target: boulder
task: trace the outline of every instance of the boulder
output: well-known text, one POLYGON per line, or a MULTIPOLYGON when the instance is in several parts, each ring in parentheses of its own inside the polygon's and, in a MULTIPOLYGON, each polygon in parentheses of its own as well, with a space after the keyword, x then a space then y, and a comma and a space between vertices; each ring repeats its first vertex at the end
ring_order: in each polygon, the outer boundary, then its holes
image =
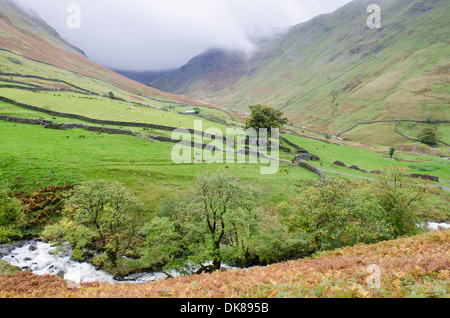
POLYGON ((61 270, 62 271, 57 272, 56 276, 62 279, 64 279, 66 273, 65 272, 61 270))
POLYGON ((317 156, 313 154, 309 153, 301 153, 296 155, 294 160, 295 162, 308 161, 320 161, 320 158, 317 156))
POLYGON ((10 254, 13 248, 10 246, 0 246, 0 258, 2 258, 2 257, 10 254))
POLYGON ((411 178, 415 178, 419 179, 428 180, 436 182, 439 182, 439 177, 427 175, 417 174, 413 174, 412 173, 411 178))
POLYGON ((9 60, 13 63, 19 65, 23 64, 22 63, 21 61, 17 59, 12 57, 8 57, 9 60))
POLYGON ((345 165, 346 164, 340 161, 336 161, 331 164, 334 165, 335 165, 343 167, 348 167, 345 165))
POLYGON ((299 166, 308 170, 318 175, 322 180, 326 180, 326 178, 325 176, 319 169, 312 166, 311 166, 305 162, 299 162, 298 164, 299 166))

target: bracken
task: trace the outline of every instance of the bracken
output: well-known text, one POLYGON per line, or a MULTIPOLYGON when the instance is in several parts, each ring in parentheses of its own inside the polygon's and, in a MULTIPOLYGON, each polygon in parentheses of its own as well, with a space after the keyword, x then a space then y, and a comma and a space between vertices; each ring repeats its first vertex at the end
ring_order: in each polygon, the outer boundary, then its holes
POLYGON ((182 298, 203 298, 207 297, 238 298, 267 298, 280 296, 287 297, 362 297, 366 298, 387 297, 400 298, 413 296, 430 297, 448 297, 450 293, 449 273, 450 269, 450 230, 432 232, 413 237, 408 237, 372 245, 362 245, 321 254, 312 259, 306 259, 246 270, 237 270, 180 278, 145 284, 82 284, 80 288, 69 289, 65 281, 55 276, 38 276, 28 273, 21 273, 9 276, 0 276, 0 297, 44 297, 63 298, 96 297, 119 298, 124 297, 153 298, 165 297, 182 298), (381 290, 368 287, 366 281, 369 276, 367 268, 371 263, 381 267, 381 290))

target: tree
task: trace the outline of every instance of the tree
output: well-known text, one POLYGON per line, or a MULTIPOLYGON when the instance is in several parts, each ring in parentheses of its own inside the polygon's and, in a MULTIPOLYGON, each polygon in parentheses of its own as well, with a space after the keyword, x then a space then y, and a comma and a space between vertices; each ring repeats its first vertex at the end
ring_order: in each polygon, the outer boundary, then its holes
POLYGON ((306 255, 322 250, 329 250, 362 243, 369 244, 406 235, 414 235, 421 231, 419 224, 423 224, 428 217, 428 208, 425 204, 426 187, 422 186, 420 182, 407 177, 407 170, 400 168, 393 168, 382 172, 374 182, 360 181, 350 181, 340 178, 330 178, 326 183, 320 182, 308 189, 288 204, 283 205, 285 221, 289 228, 290 236, 297 236, 300 244, 299 249, 303 248, 306 255))
POLYGON ((438 133, 436 129, 436 128, 431 127, 427 127, 423 129, 419 136, 419 141, 426 144, 433 146, 437 145, 437 143, 439 139, 438 133))
POLYGON ((273 228, 276 233, 276 221, 270 214, 258 207, 258 192, 253 188, 245 185, 231 176, 222 174, 200 176, 197 180, 197 184, 185 198, 176 203, 170 205, 170 212, 165 208, 164 215, 154 219, 147 232, 147 247, 145 251, 147 266, 163 263, 165 268, 178 268, 190 263, 197 264, 201 266, 210 261, 212 262, 211 270, 218 270, 226 262, 231 265, 244 266, 251 264, 258 259, 258 254, 267 255, 267 259, 272 259, 270 253, 265 251, 271 248, 267 235, 273 228), (263 237, 267 240, 264 246, 263 237))
POLYGON ((254 128, 257 130, 264 128, 270 130, 271 128, 276 129, 282 129, 284 125, 288 123, 288 119, 283 117, 283 113, 272 108, 273 107, 262 105, 255 105, 249 107, 251 111, 251 114, 247 120, 247 128, 254 128))
POLYGON ((425 206, 425 194, 429 190, 418 181, 409 177, 407 169, 398 167, 387 170, 384 170, 377 178, 376 182, 372 184, 370 191, 377 208, 380 212, 383 219, 388 226, 393 239, 405 235, 417 234, 420 230, 417 225, 421 223, 428 212, 425 206))
POLYGON ((181 242, 183 238, 179 234, 175 225, 168 217, 155 217, 150 223, 146 225, 144 231, 147 235, 146 237, 147 241, 142 261, 153 266, 158 266, 165 269, 168 264, 170 269, 177 268, 183 265, 182 263, 177 265, 175 265, 182 252, 180 241, 181 242))
POLYGON ((111 99, 114 99, 115 97, 114 93, 111 91, 108 93, 108 97, 111 99))
POLYGON ((102 180, 96 180, 83 183, 75 188, 73 194, 66 200, 65 207, 66 217, 55 225, 50 226, 45 229, 42 235, 43 239, 68 242, 72 243, 76 255, 80 258, 82 254, 90 249, 97 251, 104 251, 112 266, 116 266, 118 258, 132 249, 134 243, 138 238, 139 225, 137 212, 139 207, 136 199, 124 186, 117 182, 109 182, 102 180))
POLYGON ((391 147, 389 153, 391 159, 392 159, 396 151, 396 148, 395 147, 391 147))
POLYGON ((362 243, 372 243, 387 237, 386 227, 379 217, 373 203, 367 199, 368 195, 362 192, 363 187, 359 184, 350 182, 341 178, 332 178, 326 182, 320 182, 309 188, 285 207, 286 222, 289 226, 291 235, 297 236, 303 243, 304 254, 309 255, 321 250, 329 250, 362 243))
MULTIPOLYGON (((230 176, 219 174, 215 175, 200 176, 197 181, 197 186, 194 190, 193 197, 193 205, 189 212, 186 214, 188 223, 194 222, 201 230, 204 244, 201 249, 205 248, 202 254, 208 255, 212 259, 214 271, 220 269, 223 258, 223 253, 222 246, 225 240, 234 245, 235 252, 239 253, 244 252, 242 245, 244 243, 241 234, 242 224, 238 230, 237 222, 242 222, 247 220, 246 224, 248 228, 252 228, 253 224, 250 224, 256 201, 256 197, 254 193, 230 176)), ((181 219, 185 219, 182 215, 181 219)))

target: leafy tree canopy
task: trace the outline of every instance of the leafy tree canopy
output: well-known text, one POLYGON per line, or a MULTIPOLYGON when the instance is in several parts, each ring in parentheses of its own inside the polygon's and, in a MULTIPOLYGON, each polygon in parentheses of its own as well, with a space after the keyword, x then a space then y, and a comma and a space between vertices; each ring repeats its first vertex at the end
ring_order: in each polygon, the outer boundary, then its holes
POLYGON ((423 129, 419 136, 419 141, 426 144, 434 146, 435 144, 436 146, 439 138, 438 133, 436 129, 432 127, 428 127, 423 129))
POLYGON ((269 106, 261 105, 255 105, 249 107, 251 111, 251 114, 247 120, 247 126, 250 128, 260 129, 261 128, 267 128, 265 129, 275 128, 282 129, 284 125, 288 123, 288 119, 283 117, 284 114, 280 111, 278 111, 273 108, 269 106))

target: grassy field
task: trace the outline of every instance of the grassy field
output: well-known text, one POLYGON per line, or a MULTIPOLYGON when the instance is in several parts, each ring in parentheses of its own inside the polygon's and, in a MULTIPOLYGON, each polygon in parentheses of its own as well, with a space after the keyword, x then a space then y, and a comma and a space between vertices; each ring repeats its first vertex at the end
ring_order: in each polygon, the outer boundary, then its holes
POLYGON ((0 145, 0 173, 2 178, 17 184, 18 190, 29 191, 51 184, 63 185, 67 182, 75 183, 87 180, 100 179, 116 180, 124 184, 136 194, 149 211, 155 211, 166 197, 180 195, 192 185, 199 174, 211 173, 219 171, 227 172, 240 179, 256 185, 261 185, 266 194, 267 202, 278 203, 287 199, 298 191, 297 185, 316 180, 318 176, 308 171, 281 162, 279 174, 264 176, 260 174, 261 164, 213 164, 201 163, 176 165, 171 158, 171 153, 174 143, 152 142, 134 137, 100 134, 79 130, 62 131, 45 129, 44 127, 0 122, 0 131, 2 138, 0 145))
MULTIPOLYGON (((397 123, 393 122, 385 123, 363 124, 356 127, 352 130, 342 135, 347 141, 362 143, 368 146, 379 148, 394 146, 399 149, 403 146, 406 150, 410 146, 415 144, 421 148, 416 151, 419 152, 440 155, 438 154, 449 155, 449 147, 441 143, 439 143, 437 147, 430 147, 424 144, 410 140, 396 133, 395 130, 397 123)), ((450 135, 450 124, 446 123, 438 124, 431 124, 407 122, 401 122, 397 128, 399 132, 413 139, 417 139, 421 131, 426 127, 431 127, 436 128, 439 134, 439 140, 448 144, 450 142, 448 139, 450 135)))
POLYGON ((349 141, 357 142, 363 140, 365 144, 370 146, 379 147, 390 145, 394 146, 399 145, 411 143, 408 139, 395 133, 395 129, 396 123, 375 123, 377 124, 365 125, 360 125, 351 131, 344 134, 344 138, 349 141))
MULTIPOLYGON (((199 120, 200 118, 138 105, 131 103, 98 96, 89 96, 68 92, 36 92, 14 89, 0 88, 0 95, 19 102, 59 112, 82 115, 90 118, 104 120, 127 122, 149 123, 157 125, 194 129, 194 120, 199 120)), ((224 131, 228 126, 210 121, 202 118, 203 124, 203 129, 214 128, 218 128, 224 131)))
POLYGON ((20 86, 26 88, 31 88, 31 86, 25 84, 17 83, 16 83, 5 81, 0 80, 0 85, 11 85, 20 86))
POLYGON ((428 123, 430 124, 414 123, 403 122, 398 126, 398 130, 402 133, 412 138, 416 138, 417 139, 423 129, 427 127, 431 127, 435 128, 438 132, 439 136, 439 140, 446 143, 446 144, 450 144, 450 124, 444 124, 428 123))
MULTIPOLYGON (((282 163, 279 174, 272 176, 261 177, 258 165, 239 165, 213 164, 175 165, 171 160, 171 151, 174 145, 158 142, 151 142, 133 137, 104 135, 83 131, 52 131, 39 127, 7 123, 1 123, 3 141, 0 145, 0 155, 2 159, 2 175, 12 182, 17 182, 21 188, 28 190, 35 189, 52 183, 77 182, 90 179, 105 178, 122 182, 132 189, 151 211, 156 210, 163 199, 173 193, 182 191, 190 185, 198 174, 208 171, 226 170, 239 178, 253 183, 266 185, 269 202, 279 203, 299 191, 298 186, 304 180, 315 180, 316 176, 310 172, 282 163)), ((56 111, 83 115, 91 118, 118 121, 148 123, 179 127, 194 128, 194 120, 198 117, 177 114, 186 107, 178 107, 165 111, 98 96, 89 96, 66 92, 34 92, 23 90, 2 88, 0 94, 20 102, 56 111)), ((410 169, 411 173, 428 173, 440 177, 442 182, 448 186, 450 174, 447 164, 440 157, 412 155, 397 152, 394 158, 403 161, 395 161, 388 159, 387 150, 378 152, 356 147, 344 146, 286 134, 288 139, 320 157, 323 161, 312 164, 324 170, 326 175, 334 175, 331 171, 361 178, 372 178, 368 174, 331 165, 337 159, 349 165, 356 165, 362 169, 371 170, 399 166, 410 169)), ((0 114, 31 118, 40 118, 59 123, 72 123, 78 120, 56 117, 22 108, 5 102, 0 102, 0 114)), ((137 134, 171 136, 170 132, 139 128, 123 127, 137 134)), ((203 130, 215 127, 223 131, 229 126, 202 119, 203 130)), ((218 117, 225 114, 218 110, 208 109, 206 114, 218 117)), ((293 160, 294 154, 280 153, 281 159, 293 160)), ((364 130, 362 125, 354 130, 364 130)), ((394 129, 388 124, 386 130, 394 129)), ((405 139, 395 133, 396 138, 405 139)))
MULTIPOLYGON (((81 75, 65 69, 18 56, 9 52, 0 51, 0 59, 1 71, 4 73, 11 73, 15 74, 37 76, 49 79, 58 79, 80 88, 102 95, 106 95, 110 90, 118 97, 146 104, 159 105, 153 98, 163 101, 175 102, 169 98, 159 95, 155 96, 151 95, 148 91, 141 89, 136 84, 136 91, 132 92, 126 89, 112 84, 100 79, 81 75), (20 61, 20 64, 12 63, 8 58, 13 57, 20 61)), ((20 76, 8 76, 7 79, 31 83, 45 87, 58 88, 65 84, 55 82, 48 80, 28 78, 20 76)), ((75 87, 67 87, 69 88, 76 89, 75 87)))
POLYGON ((307 149, 321 158, 323 162, 313 163, 316 166, 325 169, 346 173, 353 174, 363 177, 371 177, 370 175, 356 171, 332 165, 331 164, 338 160, 343 162, 348 166, 355 165, 362 169, 369 170, 378 170, 384 168, 397 167, 397 166, 409 169, 411 173, 423 173, 423 170, 416 169, 418 165, 419 167, 428 166, 433 166, 438 168, 431 174, 438 176, 445 182, 450 182, 450 171, 447 160, 435 156, 403 153, 396 153, 393 160, 389 158, 388 149, 384 151, 379 152, 357 147, 344 146, 337 144, 318 141, 293 135, 284 136, 291 141, 307 149))
MULTIPOLYGON (((132 190, 144 204, 149 211, 156 211, 164 199, 175 194, 180 195, 194 184, 197 175, 210 172, 225 171, 242 180, 257 185, 262 185, 269 203, 277 204, 287 200, 298 192, 311 181, 317 180, 317 176, 309 171, 281 162, 278 174, 263 176, 260 173, 261 164, 212 164, 202 163, 177 165, 172 162, 171 154, 174 144, 147 140, 134 137, 102 134, 80 130, 61 131, 45 129, 44 127, 0 122, 0 128, 2 139, 0 146, 0 156, 1 160, 0 171, 2 178, 16 185, 19 190, 30 191, 52 184, 62 185, 68 182, 73 183, 100 178, 119 181, 132 190)), ((349 165, 358 165, 361 169, 372 170, 400 166, 408 169, 413 173, 426 173, 438 176, 446 186, 450 178, 449 166, 437 157, 397 154, 398 158, 406 161, 386 160, 387 154, 358 148, 336 145, 290 135, 285 137, 321 157, 322 161, 312 164, 322 169, 361 178, 374 178, 369 174, 331 165, 334 161, 339 160, 349 165), (428 167, 432 167, 431 171, 423 172, 428 167)), ((324 173, 330 177, 336 174, 329 172, 324 173)), ((293 155, 282 154, 287 159, 293 155)))

